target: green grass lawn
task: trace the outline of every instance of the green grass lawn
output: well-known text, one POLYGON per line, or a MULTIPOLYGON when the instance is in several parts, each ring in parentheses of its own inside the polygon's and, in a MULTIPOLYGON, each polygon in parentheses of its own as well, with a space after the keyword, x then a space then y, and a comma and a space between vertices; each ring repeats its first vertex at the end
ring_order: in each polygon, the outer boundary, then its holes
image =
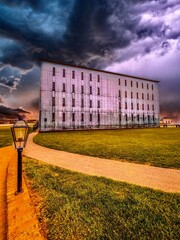
POLYGON ((94 177, 66 170, 46 164, 44 164, 29 158, 25 158, 25 169, 26 179, 34 197, 39 214, 39 220, 47 229, 47 238, 50 240, 57 240, 61 239, 66 240, 106 240, 137 240, 141 239, 150 240, 156 240, 179 239, 180 234, 179 229, 179 222, 178 218, 180 198, 180 194, 171 194, 132 185, 115 181, 101 177, 94 177))
POLYGON ((3 147, 11 145, 13 141, 12 138, 11 130, 9 126, 1 126, 0 129, 0 147, 3 147))
POLYGON ((133 129, 111 130, 78 131, 61 132, 47 133, 41 133, 35 136, 34 140, 36 143, 47 147, 70 152, 99 157, 110 159, 120 160, 139 163, 147 164, 161 167, 174 168, 180 168, 180 128, 159 128, 157 129, 133 129))

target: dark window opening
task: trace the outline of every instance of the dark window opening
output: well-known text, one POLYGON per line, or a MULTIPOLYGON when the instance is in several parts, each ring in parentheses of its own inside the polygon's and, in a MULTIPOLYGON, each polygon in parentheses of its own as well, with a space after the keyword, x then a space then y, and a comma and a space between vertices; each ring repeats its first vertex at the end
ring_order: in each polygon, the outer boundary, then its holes
POLYGON ((90 113, 90 122, 92 122, 92 113, 90 113))
POLYGON ((74 123, 75 119, 75 113, 72 113, 72 120, 74 123))
POLYGON ((52 121, 55 121, 55 113, 52 113, 52 121))
POLYGON ((84 74, 85 73, 81 72, 81 80, 84 80, 84 74))
POLYGON ((100 95, 100 88, 98 86, 98 95, 100 95))
POLYGON ((63 106, 65 106, 65 98, 63 98, 63 106))
POLYGON ((65 69, 63 69, 63 76, 64 78, 66 74, 65 73, 65 69))
POLYGON ((100 75, 97 75, 97 79, 99 83, 100 81, 100 75))
POLYGON ((92 81, 92 74, 90 72, 89 78, 90 76, 90 81, 92 81))
POLYGON ((75 85, 73 83, 72 88, 72 93, 75 93, 75 85))
POLYGON ((63 92, 65 92, 65 83, 63 83, 63 92))
POLYGON ((84 94, 84 86, 81 86, 81 94, 84 94))
POLYGON ((52 85, 52 91, 55 91, 55 82, 53 82, 52 85))
POLYGON ((98 106, 96 107, 100 108, 100 100, 98 100, 98 106))
POLYGON ((92 94, 92 86, 90 86, 90 94, 92 94))
POLYGON ((72 102, 72 107, 75 107, 75 99, 73 97, 72 102))
POLYGON ((51 75, 55 76, 55 67, 53 67, 53 74, 51 75))
POLYGON ((63 122, 65 122, 65 113, 63 113, 63 122))
POLYGON ((90 100, 90 108, 92 108, 92 100, 90 100))
POLYGON ((82 112, 81 117, 81 121, 84 122, 84 114, 82 112))
POLYGON ((75 77, 75 71, 73 69, 72 74, 72 79, 76 78, 75 77))
POLYGON ((55 97, 52 97, 52 106, 55 106, 55 97))

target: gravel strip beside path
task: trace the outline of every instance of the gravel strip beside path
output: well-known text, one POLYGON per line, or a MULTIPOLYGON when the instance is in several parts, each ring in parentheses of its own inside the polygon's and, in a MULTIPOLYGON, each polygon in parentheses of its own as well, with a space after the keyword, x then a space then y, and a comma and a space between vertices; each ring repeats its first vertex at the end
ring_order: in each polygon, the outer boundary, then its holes
POLYGON ((180 170, 169 169, 150 166, 138 164, 117 161, 92 157, 76 154, 55 150, 44 147, 38 145, 33 142, 33 137, 38 133, 33 133, 29 135, 28 143, 24 151, 25 155, 36 159, 56 166, 91 175, 101 176, 109 178, 116 180, 151 188, 161 190, 167 192, 180 192, 180 170))

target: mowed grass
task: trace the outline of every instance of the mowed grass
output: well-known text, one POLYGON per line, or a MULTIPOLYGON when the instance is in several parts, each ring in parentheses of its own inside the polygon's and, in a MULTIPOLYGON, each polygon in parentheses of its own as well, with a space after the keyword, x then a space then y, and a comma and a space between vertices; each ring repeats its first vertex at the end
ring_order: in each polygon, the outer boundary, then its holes
POLYGON ((52 240, 60 240, 58 239, 69 240, 75 239, 82 240, 103 240, 107 239, 116 240, 121 240, 129 239, 133 240, 146 239, 146 240, 159 239, 165 240, 170 239, 179 239, 180 234, 179 229, 179 222, 178 217, 179 211, 180 195, 166 193, 115 181, 101 177, 95 177, 62 169, 51 165, 41 163, 29 158, 25 158, 25 171, 32 194, 39 212, 39 220, 46 228, 47 239, 52 240))
POLYGON ((3 147, 11 145, 13 141, 11 131, 10 126, 0 126, 0 147, 3 147))
POLYGON ((63 132, 45 133, 41 133, 34 137, 34 141, 38 144, 51 148, 86 155, 110 159, 120 160, 139 163, 147 164, 161 167, 174 168, 180 168, 180 128, 160 128, 156 129, 133 129, 111 130, 76 131, 63 132))

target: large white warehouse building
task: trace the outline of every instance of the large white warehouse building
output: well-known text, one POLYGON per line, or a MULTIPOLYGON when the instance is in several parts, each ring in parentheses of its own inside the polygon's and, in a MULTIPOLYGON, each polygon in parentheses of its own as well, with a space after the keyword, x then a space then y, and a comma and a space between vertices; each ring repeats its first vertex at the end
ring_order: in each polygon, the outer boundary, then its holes
POLYGON ((46 61, 42 61, 41 68, 40 101, 40 131, 56 131, 66 129, 99 129, 134 127, 154 127, 159 126, 159 98, 158 81, 116 73, 92 69, 46 61))

